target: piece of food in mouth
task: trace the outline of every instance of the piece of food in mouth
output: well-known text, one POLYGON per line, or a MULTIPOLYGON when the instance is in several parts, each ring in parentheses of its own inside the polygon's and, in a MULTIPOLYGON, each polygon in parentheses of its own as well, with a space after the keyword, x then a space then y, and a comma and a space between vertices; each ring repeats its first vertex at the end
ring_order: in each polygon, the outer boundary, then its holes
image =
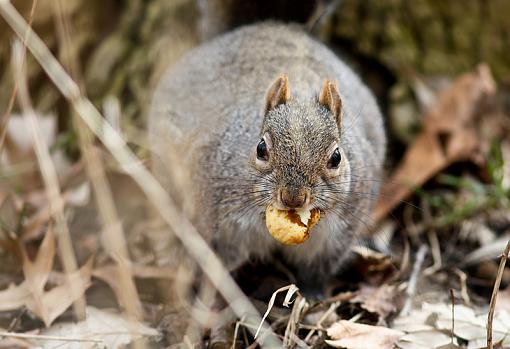
POLYGON ((269 204, 266 210, 266 225, 269 232, 274 238, 284 244, 293 245, 302 243, 309 238, 310 230, 318 221, 320 218, 320 211, 316 209, 306 211, 286 210, 280 210, 269 204))

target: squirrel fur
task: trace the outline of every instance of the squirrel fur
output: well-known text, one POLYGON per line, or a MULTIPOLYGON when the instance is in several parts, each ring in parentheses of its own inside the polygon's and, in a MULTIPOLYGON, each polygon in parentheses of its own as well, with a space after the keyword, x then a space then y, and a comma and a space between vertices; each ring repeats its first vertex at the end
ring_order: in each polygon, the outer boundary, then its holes
POLYGON ((149 119, 149 130, 155 173, 229 269, 233 269, 249 260, 272 258, 276 253, 306 276, 325 277, 337 272, 345 263, 349 248, 367 221, 374 201, 378 194, 386 141, 382 117, 374 97, 358 76, 333 52, 298 26, 273 22, 263 22, 242 27, 221 35, 190 51, 162 77, 153 97, 149 119), (271 237, 266 229, 264 212, 268 204, 291 207, 320 208, 321 217, 307 241, 297 246, 283 245, 271 237), (337 168, 329 168, 337 147, 341 159, 337 168), (265 150, 266 157, 259 158, 261 150, 265 150))

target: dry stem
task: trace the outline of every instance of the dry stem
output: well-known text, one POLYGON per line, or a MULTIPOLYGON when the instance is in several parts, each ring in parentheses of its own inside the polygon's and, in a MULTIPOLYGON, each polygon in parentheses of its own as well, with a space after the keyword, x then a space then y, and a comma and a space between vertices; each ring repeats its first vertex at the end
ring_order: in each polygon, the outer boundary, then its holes
MULTIPOLYGON (((9 100, 7 109, 4 114, 0 122, 0 154, 2 153, 5 140, 7 133, 7 127, 16 98, 18 87, 18 82, 19 81, 15 80, 11 95, 9 100)), ((30 12, 28 23, 28 27, 25 33, 23 40, 23 49, 21 57, 21 64, 24 64, 26 53, 26 41, 31 30, 29 29, 31 28, 35 13, 35 10, 37 6, 37 0, 33 0, 30 12)))
POLYGON ((492 341, 493 334, 492 327, 497 298, 504 270, 508 256, 510 252, 510 240, 509 240, 503 253, 501 257, 497 275, 491 297, 488 315, 487 332, 487 349, 493 349, 493 339, 492 341))
MULTIPOLYGON (((52 161, 48 146, 42 137, 36 114, 32 106, 30 101, 26 84, 22 55, 22 48, 21 43, 15 42, 13 46, 13 63, 16 79, 18 82, 18 99, 22 109, 25 122, 29 127, 33 140, 37 158, 42 176, 45 184, 46 193, 48 198, 51 214, 55 222, 55 231, 57 236, 59 254, 62 264, 67 275, 77 271, 78 267, 72 244, 72 243, 64 212, 64 202, 62 197, 59 183, 57 173, 52 161)), ((82 321, 85 317, 85 299, 82 295, 73 304, 74 309, 77 319, 82 321)), ((74 283, 68 282, 71 289, 75 288, 74 283)), ((73 290, 72 294, 79 294, 79 290, 73 290)))

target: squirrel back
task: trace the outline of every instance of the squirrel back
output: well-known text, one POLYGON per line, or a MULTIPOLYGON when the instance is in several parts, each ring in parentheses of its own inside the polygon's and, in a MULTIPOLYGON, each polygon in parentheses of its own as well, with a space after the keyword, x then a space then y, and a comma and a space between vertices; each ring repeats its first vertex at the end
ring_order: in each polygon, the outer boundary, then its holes
POLYGON ((271 22, 246 26, 220 36, 192 50, 162 78, 152 102, 149 124, 156 173, 229 267, 233 268, 251 258, 269 258, 275 250, 306 273, 311 269, 315 275, 330 275, 343 265, 349 247, 358 232, 366 226, 371 208, 378 191, 386 144, 382 117, 373 96, 354 72, 331 51, 297 26, 271 22), (298 246, 282 246, 267 233, 264 222, 264 211, 268 204, 291 207, 319 208, 323 215, 308 241, 298 246))

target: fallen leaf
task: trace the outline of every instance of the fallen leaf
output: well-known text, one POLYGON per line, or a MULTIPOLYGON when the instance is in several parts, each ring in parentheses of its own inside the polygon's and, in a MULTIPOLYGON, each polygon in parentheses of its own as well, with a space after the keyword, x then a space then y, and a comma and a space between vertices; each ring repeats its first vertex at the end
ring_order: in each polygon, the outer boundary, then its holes
POLYGON ((380 284, 393 275, 397 270, 390 256, 375 251, 363 246, 351 246, 351 251, 360 256, 352 262, 352 266, 362 276, 365 281, 375 284, 380 284))
POLYGON ((105 348, 112 349, 123 348, 136 339, 143 337, 152 337, 159 336, 159 332, 155 329, 149 327, 137 321, 130 321, 121 314, 107 311, 88 306, 86 310, 86 320, 78 323, 60 323, 42 331, 41 335, 70 338, 93 339, 101 343, 81 341, 82 342, 70 340, 66 341, 46 340, 37 342, 42 349, 82 349, 105 348))
POLYGON ((328 345, 336 348, 359 349, 373 348, 384 349, 393 349, 397 340, 405 334, 401 331, 379 326, 374 326, 350 322, 345 320, 341 320, 328 328, 327 333, 332 340, 324 340, 328 345))
POLYGON ((258 335, 264 324, 264 320, 266 319, 270 312, 273 306, 276 299, 277 294, 284 291, 287 291, 286 294, 283 304, 286 308, 287 307, 292 303, 291 299, 294 294, 298 291, 299 291, 299 288, 293 284, 290 284, 290 285, 282 287, 275 291, 272 295, 267 307, 267 309, 262 318, 254 337, 257 338, 258 335))
MULTIPOLYGON (((398 340, 397 347, 405 349, 433 349, 458 348, 458 339, 468 342, 467 348, 471 349, 480 348, 485 348, 487 340, 487 315, 486 311, 478 313, 472 308, 462 305, 454 305, 454 324, 453 328, 454 340, 452 345, 451 333, 452 329, 452 309, 450 304, 437 303, 439 304, 422 303, 421 309, 414 309, 408 316, 396 318, 391 327, 407 333, 398 340)), ((500 342, 505 347, 510 346, 510 312, 498 309, 495 315, 493 323, 493 335, 494 343, 500 342)))
POLYGON ((46 291, 49 275, 52 269, 55 252, 55 242, 53 233, 50 225, 36 256, 32 262, 29 258, 24 248, 20 247, 23 263, 23 270, 25 279, 20 285, 10 285, 7 289, 0 291, 0 311, 13 310, 25 306, 33 313, 44 321, 47 327, 72 304, 76 299, 80 297, 90 285, 90 279, 92 271, 92 260, 90 260, 76 272, 69 274, 66 278, 62 278, 63 282, 46 291))
POLYGON ((31 344, 27 341, 21 339, 15 338, 2 338, 4 339, 0 339, 0 349, 26 349, 33 348, 33 345, 31 344))
POLYGON ((479 65, 475 72, 463 75, 453 82, 451 86, 441 93, 435 106, 430 109, 424 119, 423 129, 409 148, 399 166, 381 190, 381 197, 376 206, 374 213, 374 220, 379 221, 383 218, 407 197, 411 194, 415 187, 422 185, 429 179, 450 164, 460 160, 473 158, 478 146, 477 130, 474 121, 475 114, 480 103, 484 98, 495 93, 496 87, 489 68, 485 65, 479 65))
POLYGON ((393 285, 384 284, 378 287, 362 284, 354 297, 350 302, 353 303, 359 303, 362 308, 372 313, 379 315, 380 319, 386 319, 386 317, 397 310, 395 302, 395 298, 397 291, 395 286, 393 285))
POLYGON ((432 330, 417 331, 407 334, 403 336, 398 340, 397 345, 399 348, 408 349, 436 349, 442 347, 451 343, 451 336, 436 329, 430 329, 432 330))
POLYGON ((0 291, 0 311, 7 311, 17 309, 25 305, 30 297, 30 293, 28 288, 25 283, 18 286, 14 285, 10 285, 7 289, 0 291))
MULTIPOLYGON (((70 274, 64 284, 57 286, 43 293, 40 300, 40 304, 42 304, 42 308, 34 308, 34 304, 30 301, 27 302, 27 308, 40 317, 45 323, 47 327, 68 308, 72 305, 72 303, 83 295, 91 283, 90 280, 92 270, 93 260, 89 259, 78 271, 70 274)), ((33 301, 34 297, 31 298, 33 301)))

